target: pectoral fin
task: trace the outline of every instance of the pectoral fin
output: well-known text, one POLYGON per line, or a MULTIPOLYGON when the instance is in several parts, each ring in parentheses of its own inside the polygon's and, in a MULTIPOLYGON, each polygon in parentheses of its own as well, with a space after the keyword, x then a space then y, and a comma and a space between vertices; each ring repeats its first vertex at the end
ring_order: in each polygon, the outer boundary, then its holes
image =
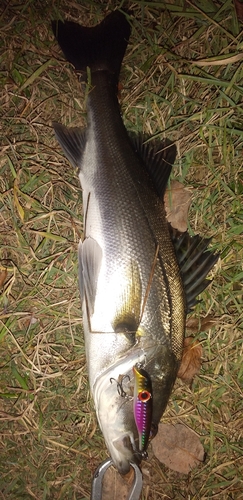
POLYGON ((97 288, 97 284, 102 260, 102 250, 96 240, 90 237, 89 237, 84 240, 84 242, 79 244, 79 276, 80 290, 82 301, 85 297, 87 307, 90 315, 94 314, 94 307, 97 288))
POLYGON ((131 261, 129 266, 127 268, 124 283, 120 283, 120 287, 117 290, 117 297, 116 302, 117 306, 115 316, 113 320, 113 327, 115 332, 118 333, 122 332, 130 335, 132 334, 135 336, 137 330, 140 322, 142 299, 142 286, 139 268, 136 262, 131 261))

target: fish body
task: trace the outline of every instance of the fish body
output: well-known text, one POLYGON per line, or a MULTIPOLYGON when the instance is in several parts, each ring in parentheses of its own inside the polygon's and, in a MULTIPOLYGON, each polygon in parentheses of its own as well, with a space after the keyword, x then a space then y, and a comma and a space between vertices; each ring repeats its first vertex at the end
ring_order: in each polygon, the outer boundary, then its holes
POLYGON ((186 295, 162 200, 166 185, 176 153, 176 147, 167 140, 152 146, 138 138, 132 139, 128 134, 121 117, 117 96, 118 76, 130 33, 130 25, 125 15, 115 10, 94 28, 86 28, 71 22, 53 22, 53 31, 67 59, 71 62, 84 78, 88 66, 89 88, 87 100, 87 128, 84 132, 77 128, 69 129, 59 124, 54 124, 56 136, 66 155, 73 165, 78 168, 83 194, 83 208, 84 236, 79 245, 79 278, 83 312, 83 323, 90 384, 98 420, 111 456, 119 472, 123 474, 127 473, 131 462, 142 460, 139 451, 139 437, 133 411, 133 401, 119 391, 119 378, 127 376, 130 386, 134 384, 134 366, 138 364, 144 368, 149 375, 153 387, 152 414, 153 425, 157 425, 165 409, 174 384, 181 356, 184 335, 186 311, 186 295))

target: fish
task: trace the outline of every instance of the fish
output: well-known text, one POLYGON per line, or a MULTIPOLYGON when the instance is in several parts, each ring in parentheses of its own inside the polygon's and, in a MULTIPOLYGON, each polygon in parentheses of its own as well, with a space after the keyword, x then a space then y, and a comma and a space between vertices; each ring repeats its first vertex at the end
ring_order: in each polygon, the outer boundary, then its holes
POLYGON ((176 145, 167 138, 156 141, 151 137, 130 133, 123 123, 118 98, 118 85, 121 66, 131 32, 131 15, 117 9, 108 14, 97 26, 89 27, 70 21, 52 21, 52 30, 67 60, 72 64, 85 88, 87 119, 87 128, 67 127, 57 122, 53 124, 56 137, 68 160, 78 172, 82 190, 83 204, 83 236, 78 246, 79 280, 82 308, 82 318, 90 389, 92 394, 98 422, 113 462, 120 474, 126 474, 130 469, 130 463, 140 463, 146 450, 148 440, 143 444, 135 421, 133 388, 136 383, 136 366, 140 367, 148 376, 151 382, 152 398, 151 422, 146 425, 146 437, 157 426, 165 410, 174 385, 182 354, 186 315, 197 301, 196 297, 208 285, 207 274, 217 260, 217 256, 207 249, 210 239, 174 233, 167 222, 163 199, 166 187, 176 155, 176 145))

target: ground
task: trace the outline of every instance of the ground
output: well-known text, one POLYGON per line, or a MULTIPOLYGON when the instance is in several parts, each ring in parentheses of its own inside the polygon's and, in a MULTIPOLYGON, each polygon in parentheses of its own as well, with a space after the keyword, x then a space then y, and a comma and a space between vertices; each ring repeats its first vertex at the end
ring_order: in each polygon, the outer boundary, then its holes
POLYGON ((242 427, 242 271, 243 193, 242 47, 243 37, 239 1, 141 1, 133 2, 92 0, 65 2, 2 0, 0 10, 1 61, 0 76, 1 107, 0 200, 0 308, 0 411, 1 425, 0 448, 0 498, 4 500, 82 500, 89 499, 92 473, 108 453, 98 427, 88 384, 77 278, 77 245, 82 233, 82 195, 77 176, 63 155, 54 137, 52 120, 75 126, 85 126, 85 95, 71 66, 66 63, 49 27, 52 19, 67 18, 89 26, 98 23, 111 9, 129 7, 132 11, 132 34, 122 69, 120 99, 124 122, 128 129, 176 141, 178 155, 172 175, 188 187, 194 195, 188 223, 190 232, 212 237, 212 246, 221 256, 210 276, 213 280, 192 315, 200 321, 194 334, 203 347, 203 365, 191 388, 178 381, 163 419, 167 423, 183 423, 197 432, 206 452, 206 461, 186 476, 169 470, 154 457, 149 448, 149 460, 143 464, 144 484, 142 499, 235 500, 242 498, 242 468, 240 442, 242 427), (199 324, 208 314, 215 320, 209 328, 199 324))

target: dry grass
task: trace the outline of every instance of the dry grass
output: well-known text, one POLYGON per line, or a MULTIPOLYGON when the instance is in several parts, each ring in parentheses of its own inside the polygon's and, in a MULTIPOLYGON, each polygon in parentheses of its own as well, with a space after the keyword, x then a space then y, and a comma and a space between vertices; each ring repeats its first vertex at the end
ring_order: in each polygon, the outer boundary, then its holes
POLYGON ((242 467, 240 445, 242 425, 242 308, 243 156, 242 83, 243 79, 242 52, 242 26, 238 22, 232 1, 204 2, 186 2, 177 0, 173 2, 106 2, 106 9, 100 1, 54 2, 17 0, 1 3, 1 136, 0 173, 1 191, 0 214, 0 278, 1 282, 0 343, 1 393, 0 398, 1 437, 0 454, 0 500, 89 499, 91 477, 95 468, 106 455, 103 439, 97 425, 88 389, 80 306, 77 285, 77 244, 82 232, 81 193, 77 180, 55 142, 51 126, 52 119, 75 125, 85 123, 83 96, 73 71, 64 61, 50 30, 50 19, 67 16, 84 24, 97 23, 111 7, 129 5, 134 11, 133 31, 122 72, 122 111, 128 128, 177 139, 178 157, 173 174, 192 188, 194 200, 190 215, 190 231, 213 236, 214 245, 222 254, 214 272, 214 282, 204 294, 195 314, 201 316, 211 313, 217 318, 215 329, 197 334, 204 347, 204 366, 191 390, 178 382, 164 419, 184 423, 198 432, 207 452, 206 461, 188 476, 182 476, 167 469, 152 457, 144 465, 143 499, 207 499, 234 500, 242 498, 242 467), (201 67, 194 62, 199 59, 205 61, 201 67))

